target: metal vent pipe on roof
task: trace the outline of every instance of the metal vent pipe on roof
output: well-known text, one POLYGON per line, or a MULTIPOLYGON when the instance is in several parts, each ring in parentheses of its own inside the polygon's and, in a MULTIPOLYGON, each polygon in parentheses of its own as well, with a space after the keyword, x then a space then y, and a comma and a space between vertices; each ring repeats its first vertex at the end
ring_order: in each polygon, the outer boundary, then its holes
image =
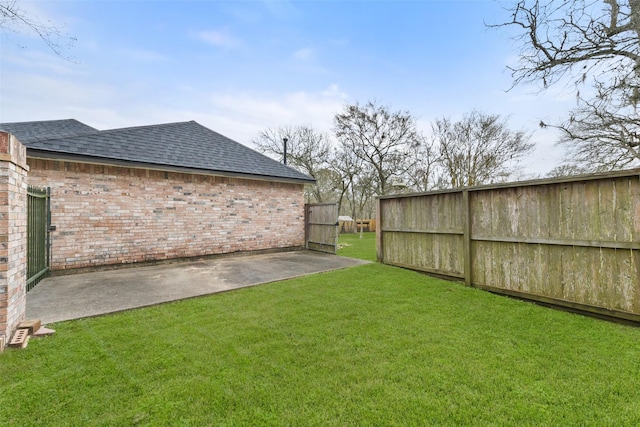
POLYGON ((286 165, 287 163, 287 146, 288 138, 284 137, 283 139, 284 147, 283 164, 286 165))

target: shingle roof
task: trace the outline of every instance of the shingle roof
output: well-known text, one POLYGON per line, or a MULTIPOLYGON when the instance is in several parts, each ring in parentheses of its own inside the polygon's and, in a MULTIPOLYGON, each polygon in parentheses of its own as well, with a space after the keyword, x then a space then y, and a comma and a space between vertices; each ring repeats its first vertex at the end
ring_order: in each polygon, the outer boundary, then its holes
POLYGON ((78 136, 98 132, 98 130, 74 119, 67 119, 65 120, 37 121, 28 122, 4 123, 0 123, 0 129, 13 134, 24 144, 41 140, 78 136))
POLYGON ((44 154, 49 157, 62 156, 66 158, 73 157, 109 160, 121 162, 132 162, 145 165, 242 175, 292 181, 314 182, 313 178, 301 173, 193 121, 99 131, 74 120, 64 120, 48 122, 29 122, 0 124, 0 129, 13 133, 27 148, 27 154, 44 154), (46 131, 51 131, 50 137, 45 136, 46 131))

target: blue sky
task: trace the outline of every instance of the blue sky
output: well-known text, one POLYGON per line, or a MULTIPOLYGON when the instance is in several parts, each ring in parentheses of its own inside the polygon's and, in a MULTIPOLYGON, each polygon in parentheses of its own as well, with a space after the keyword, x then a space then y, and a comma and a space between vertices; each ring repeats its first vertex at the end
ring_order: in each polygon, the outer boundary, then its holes
POLYGON ((557 133, 537 128, 541 119, 548 122, 561 118, 575 104, 569 91, 560 87, 541 94, 536 86, 522 86, 509 91, 511 79, 506 67, 516 61, 517 48, 507 31, 488 29, 484 25, 509 19, 499 2, 491 0, 459 1, 279 1, 187 1, 99 1, 51 0, 19 3, 26 12, 56 24, 78 40, 73 48, 64 52, 74 59, 69 62, 55 55, 33 34, 0 33, 0 122, 75 118, 99 129, 193 120, 249 146, 260 130, 281 125, 307 124, 330 132, 333 117, 347 103, 375 101, 397 110, 407 110, 419 119, 419 127, 428 133, 431 120, 443 117, 457 119, 473 109, 509 116, 511 128, 530 131, 538 150, 524 162, 523 174, 544 174, 561 160, 562 150, 554 145, 557 133))

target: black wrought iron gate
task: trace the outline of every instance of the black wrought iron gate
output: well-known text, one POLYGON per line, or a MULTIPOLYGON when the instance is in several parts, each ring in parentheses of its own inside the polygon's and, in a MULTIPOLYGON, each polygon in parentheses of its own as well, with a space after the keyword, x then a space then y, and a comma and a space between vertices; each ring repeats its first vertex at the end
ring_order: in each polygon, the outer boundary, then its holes
POLYGON ((31 290, 38 282, 44 278, 49 271, 50 261, 50 237, 49 233, 50 227, 50 188, 43 189, 29 186, 28 191, 27 239, 27 291, 31 290))
POLYGON ((306 234, 305 238, 306 248, 312 250, 327 252, 335 254, 337 250, 338 230, 338 206, 335 202, 330 204, 305 204, 305 210, 306 234))

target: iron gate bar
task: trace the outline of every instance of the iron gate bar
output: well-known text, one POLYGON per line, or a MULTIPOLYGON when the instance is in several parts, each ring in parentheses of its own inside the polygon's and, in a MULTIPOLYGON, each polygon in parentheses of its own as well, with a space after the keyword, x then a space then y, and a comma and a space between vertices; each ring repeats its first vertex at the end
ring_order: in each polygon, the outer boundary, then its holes
POLYGON ((50 261, 50 241, 49 237, 50 217, 50 188, 44 189, 28 186, 27 193, 28 214, 27 217, 27 279, 26 284, 28 293, 49 271, 50 261))

